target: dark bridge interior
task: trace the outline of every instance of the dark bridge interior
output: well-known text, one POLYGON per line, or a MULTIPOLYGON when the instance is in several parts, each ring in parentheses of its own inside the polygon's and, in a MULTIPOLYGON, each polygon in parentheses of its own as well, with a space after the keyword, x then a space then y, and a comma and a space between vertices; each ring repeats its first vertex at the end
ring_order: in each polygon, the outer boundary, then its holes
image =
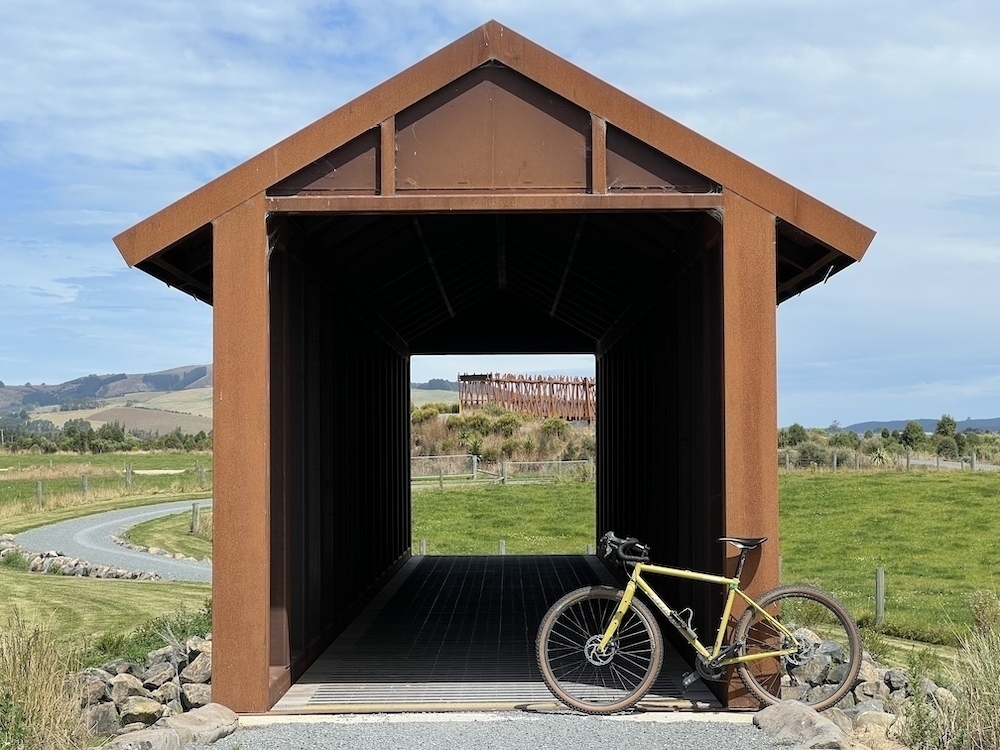
MULTIPOLYGON (((721 495, 720 424, 720 224, 707 212, 617 214, 512 214, 368 216, 278 216, 271 219, 272 400, 272 611, 285 613, 289 648, 272 654, 272 665, 308 664, 345 624, 345 612, 408 556, 410 548, 409 425, 409 355, 444 353, 595 353, 598 363, 598 528, 641 533, 673 560, 716 571, 724 559, 714 540, 721 532, 721 518, 710 499, 721 495)), ((675 598, 693 602, 702 616, 718 617, 716 600, 692 600, 696 592, 682 591, 675 598)))

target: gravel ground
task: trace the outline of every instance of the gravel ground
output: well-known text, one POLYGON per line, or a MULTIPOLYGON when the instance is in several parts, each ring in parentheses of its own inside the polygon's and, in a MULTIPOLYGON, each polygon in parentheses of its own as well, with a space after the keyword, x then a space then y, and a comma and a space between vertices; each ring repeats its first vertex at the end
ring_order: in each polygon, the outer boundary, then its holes
POLYGON ((675 714, 642 714, 606 717, 559 714, 528 714, 517 712, 471 714, 414 714, 322 717, 311 721, 282 721, 243 728, 210 746, 190 745, 188 750, 443 750, 525 750, 572 750, 634 748, 645 750, 742 750, 787 747, 773 741, 750 723, 750 717, 745 715, 733 719, 695 720, 675 714))
POLYGON ((206 582, 211 581, 211 565, 206 563, 173 559, 162 555, 154 555, 125 548, 112 541, 112 537, 139 523, 158 517, 191 510, 192 502, 198 502, 204 507, 211 507, 211 499, 196 501, 189 500, 101 513, 52 524, 17 534, 17 542, 22 548, 39 552, 53 550, 97 564, 116 566, 132 571, 145 571, 157 573, 167 580, 206 582))

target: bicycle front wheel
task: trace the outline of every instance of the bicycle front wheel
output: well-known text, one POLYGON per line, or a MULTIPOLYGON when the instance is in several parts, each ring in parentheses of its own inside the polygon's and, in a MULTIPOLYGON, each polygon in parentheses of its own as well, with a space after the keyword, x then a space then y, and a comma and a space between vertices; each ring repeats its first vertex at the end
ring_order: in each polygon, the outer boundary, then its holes
MULTIPOLYGON (((853 619, 838 601, 824 592, 807 586, 789 586, 775 589, 763 595, 758 601, 759 605, 793 634, 798 646, 795 652, 782 656, 769 656, 738 664, 737 671, 746 688, 763 703, 770 704, 789 699, 796 700, 821 710, 836 704, 853 687, 861 665, 861 638, 853 619)), ((735 638, 741 645, 740 656, 751 656, 790 648, 793 642, 759 612, 751 607, 746 610, 737 624, 735 638)))
POLYGON ((542 620, 536 640, 538 664, 545 683, 556 698, 568 706, 587 713, 606 714, 624 710, 640 700, 653 684, 661 666, 663 653, 662 636, 651 612, 641 601, 633 600, 608 648, 602 654, 597 648, 624 595, 624 591, 604 586, 593 586, 576 590, 564 596, 551 607, 542 620))

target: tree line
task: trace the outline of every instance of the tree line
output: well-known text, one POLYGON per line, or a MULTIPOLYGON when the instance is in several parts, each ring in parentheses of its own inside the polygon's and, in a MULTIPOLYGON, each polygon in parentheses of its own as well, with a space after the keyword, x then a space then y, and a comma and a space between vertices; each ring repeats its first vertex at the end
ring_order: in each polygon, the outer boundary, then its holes
POLYGON ((137 429, 127 430, 116 421, 104 424, 95 430, 87 420, 79 419, 68 420, 61 428, 48 420, 32 420, 25 410, 0 414, 0 449, 11 453, 26 452, 47 453, 66 452, 97 454, 101 453, 158 450, 195 451, 212 450, 212 434, 201 431, 194 435, 183 433, 179 427, 163 435, 137 429))
POLYGON ((830 464, 835 453, 840 464, 858 452, 876 464, 885 463, 906 452, 933 455, 952 460, 969 458, 973 453, 985 461, 1000 460, 1000 434, 974 429, 958 431, 956 419, 945 413, 937 422, 933 432, 928 434, 917 420, 910 420, 901 430, 882 429, 880 434, 868 429, 862 436, 853 431, 843 431, 836 422, 826 429, 808 429, 797 423, 778 431, 778 450, 795 450, 796 464, 800 466, 830 464))

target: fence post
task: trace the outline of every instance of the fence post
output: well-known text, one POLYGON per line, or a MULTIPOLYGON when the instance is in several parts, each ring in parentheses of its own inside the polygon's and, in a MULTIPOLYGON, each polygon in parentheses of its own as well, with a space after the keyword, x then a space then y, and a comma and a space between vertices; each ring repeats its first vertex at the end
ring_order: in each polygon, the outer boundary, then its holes
POLYGON ((977 456, 975 451, 972 451, 970 458, 970 466, 972 471, 976 471, 976 460, 977 456))
POLYGON ((877 626, 883 623, 885 612, 885 572, 883 568, 877 568, 875 580, 875 622, 877 626))
POLYGON ((82 478, 82 493, 85 499, 88 492, 88 475, 84 474, 81 478, 82 478))
POLYGON ((505 540, 501 539, 500 538, 498 546, 498 554, 502 556, 506 555, 505 548, 505 540))
POLYGON ((427 551, 427 540, 422 538, 419 542, 419 555, 426 555, 427 551))
POLYGON ((940 454, 935 455, 936 463, 936 469, 940 470, 940 454))
POLYGON ((786 450, 785 453, 785 467, 786 471, 790 469, 790 451, 786 450))
POLYGON ((199 474, 199 485, 201 489, 204 489, 205 483, 205 470, 204 466, 199 464, 198 468, 199 474))
POLYGON ((586 549, 586 554, 589 555, 594 555, 595 553, 595 545, 592 543, 588 543, 586 549))
POLYGON ((200 507, 198 503, 192 503, 192 512, 190 528, 190 534, 195 535, 199 529, 200 521, 200 507))
POLYGON ((439 468, 439 488, 443 488, 443 468, 439 468))
POLYGON ((838 456, 836 451, 834 451, 832 455, 832 466, 833 472, 837 472, 837 460, 838 456))
POLYGON ((855 469, 856 471, 860 471, 860 452, 856 451, 854 455, 855 461, 855 469))
POLYGON ((42 482, 38 480, 36 487, 36 503, 38 511, 42 510, 43 502, 43 493, 42 482))
POLYGON ((906 458, 906 464, 905 462, 906 470, 909 471, 910 469, 910 462, 911 454, 910 449, 911 448, 907 447, 905 456, 906 458))
POLYGON ((506 484, 507 480, 507 461, 502 461, 501 482, 506 484))
POLYGON ((472 453, 472 477, 474 482, 477 478, 478 460, 478 456, 472 453))

